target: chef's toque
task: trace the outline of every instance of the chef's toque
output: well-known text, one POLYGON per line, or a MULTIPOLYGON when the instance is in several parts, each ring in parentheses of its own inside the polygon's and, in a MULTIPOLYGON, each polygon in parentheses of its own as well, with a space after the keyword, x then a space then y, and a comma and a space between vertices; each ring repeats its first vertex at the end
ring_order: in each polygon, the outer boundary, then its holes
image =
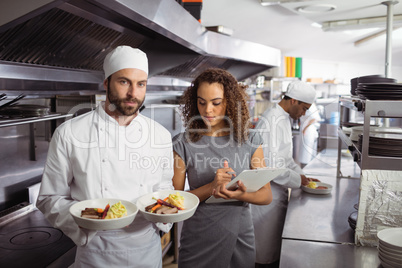
POLYGON ((137 48, 133 48, 129 46, 118 46, 106 55, 103 65, 105 76, 105 80, 112 74, 120 70, 128 68, 134 68, 142 70, 148 74, 148 62, 146 54, 137 48))
POLYGON ((315 89, 310 85, 301 81, 294 81, 289 84, 286 92, 285 95, 296 100, 310 104, 311 104, 315 101, 316 95, 315 89))

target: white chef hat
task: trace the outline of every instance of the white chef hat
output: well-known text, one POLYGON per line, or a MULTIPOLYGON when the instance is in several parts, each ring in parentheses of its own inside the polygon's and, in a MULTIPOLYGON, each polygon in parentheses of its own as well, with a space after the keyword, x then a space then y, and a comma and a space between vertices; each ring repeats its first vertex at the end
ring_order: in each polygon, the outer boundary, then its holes
POLYGON ((106 55, 104 60, 103 67, 105 75, 105 80, 112 74, 120 70, 128 68, 134 68, 139 69, 145 71, 148 75, 148 62, 147 57, 145 53, 139 49, 128 46, 118 46, 106 55))
POLYGON ((315 101, 316 95, 315 89, 310 85, 301 81, 294 81, 289 84, 286 92, 285 95, 296 100, 311 104, 315 101))

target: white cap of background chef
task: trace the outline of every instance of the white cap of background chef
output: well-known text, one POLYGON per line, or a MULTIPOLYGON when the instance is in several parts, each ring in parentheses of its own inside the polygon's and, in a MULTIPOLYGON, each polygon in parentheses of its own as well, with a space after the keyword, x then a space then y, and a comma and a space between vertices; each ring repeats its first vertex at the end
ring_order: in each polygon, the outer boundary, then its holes
POLYGON ((120 70, 128 68, 134 68, 142 70, 148 74, 148 61, 147 57, 145 53, 139 49, 128 46, 118 46, 106 55, 103 65, 105 76, 105 80, 112 74, 120 70))
POLYGON ((315 90, 312 86, 305 83, 301 81, 294 81, 289 84, 286 92, 285 95, 296 100, 311 104, 315 101, 316 96, 316 92, 315 90))

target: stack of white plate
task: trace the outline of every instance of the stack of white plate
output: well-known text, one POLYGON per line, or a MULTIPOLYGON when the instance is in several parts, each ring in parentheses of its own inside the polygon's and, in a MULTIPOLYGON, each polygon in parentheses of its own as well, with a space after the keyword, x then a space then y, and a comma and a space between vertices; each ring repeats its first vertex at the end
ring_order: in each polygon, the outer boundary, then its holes
POLYGON ((378 250, 379 258, 383 267, 387 268, 402 267, 402 228, 388 228, 382 230, 377 233, 379 240, 378 250))

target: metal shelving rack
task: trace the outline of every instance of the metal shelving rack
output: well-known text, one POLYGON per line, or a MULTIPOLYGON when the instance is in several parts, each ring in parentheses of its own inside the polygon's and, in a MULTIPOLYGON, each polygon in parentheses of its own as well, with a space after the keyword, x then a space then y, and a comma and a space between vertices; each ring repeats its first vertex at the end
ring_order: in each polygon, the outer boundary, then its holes
POLYGON ((39 122, 52 120, 61 119, 74 116, 72 115, 74 114, 51 114, 40 117, 32 117, 16 119, 1 119, 0 122, 0 128, 5 127, 15 126, 25 124, 30 124, 39 122))
POLYGON ((15 119, 4 119, 0 120, 0 128, 6 127, 10 127, 27 124, 29 125, 29 159, 32 161, 36 161, 36 151, 35 136, 34 131, 35 133, 34 123, 60 119, 71 117, 74 115, 72 114, 50 114, 45 116, 39 117, 31 117, 15 119))
POLYGON ((342 119, 345 108, 354 110, 363 113, 364 117, 363 137, 369 137, 370 129, 370 122, 371 118, 402 118, 402 101, 386 100, 364 100, 357 97, 340 97, 339 101, 340 121, 338 132, 338 149, 337 172, 337 177, 342 178, 343 177, 340 170, 341 166, 341 148, 342 142, 348 146, 349 150, 353 152, 354 159, 362 169, 396 170, 402 170, 402 157, 393 157, 369 155, 369 138, 363 138, 363 142, 361 148, 344 133, 342 129, 342 119))

